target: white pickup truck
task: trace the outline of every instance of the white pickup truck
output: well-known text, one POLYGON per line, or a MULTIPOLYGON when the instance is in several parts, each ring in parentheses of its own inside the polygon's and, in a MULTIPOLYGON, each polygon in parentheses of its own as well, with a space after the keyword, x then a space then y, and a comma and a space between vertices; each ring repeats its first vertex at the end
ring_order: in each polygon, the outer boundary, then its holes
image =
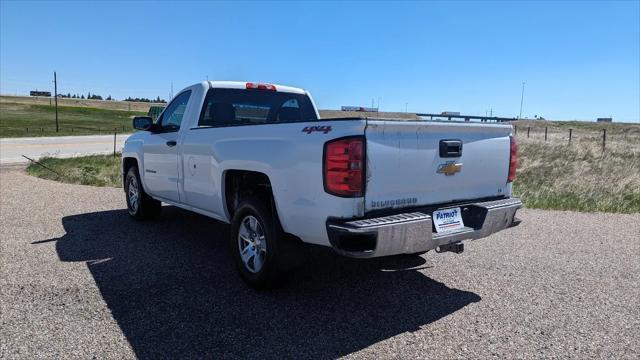
POLYGON ((515 176, 517 146, 511 134, 511 125, 463 122, 411 121, 357 118, 321 119, 309 93, 303 89, 269 84, 217 81, 206 81, 186 88, 176 95, 154 123, 150 117, 134 117, 134 128, 140 130, 127 139, 122 154, 122 168, 128 211, 135 219, 149 219, 159 214, 162 202, 199 213, 231 225, 230 245, 241 276, 251 286, 259 288, 274 285, 293 261, 302 242, 331 247, 340 255, 362 258, 421 253, 431 250, 462 252, 464 239, 478 239, 517 224, 516 212, 521 206, 520 200, 512 197, 512 182, 515 176))

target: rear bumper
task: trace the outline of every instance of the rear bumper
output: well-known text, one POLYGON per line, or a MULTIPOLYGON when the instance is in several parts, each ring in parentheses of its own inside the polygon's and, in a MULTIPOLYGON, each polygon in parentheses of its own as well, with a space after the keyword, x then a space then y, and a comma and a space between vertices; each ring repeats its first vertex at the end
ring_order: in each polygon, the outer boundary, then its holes
POLYGON ((435 208, 416 209, 416 211, 372 218, 353 220, 336 219, 327 221, 327 230, 332 247, 340 254, 348 257, 367 258, 401 254, 412 254, 431 250, 441 246, 459 242, 469 239, 478 239, 512 226, 518 225, 520 221, 515 218, 516 211, 523 206, 519 198, 510 198, 492 201, 457 204, 435 208), (461 207, 463 220, 465 227, 459 231, 448 233, 438 233, 434 232, 431 215, 434 210, 452 207, 461 207))

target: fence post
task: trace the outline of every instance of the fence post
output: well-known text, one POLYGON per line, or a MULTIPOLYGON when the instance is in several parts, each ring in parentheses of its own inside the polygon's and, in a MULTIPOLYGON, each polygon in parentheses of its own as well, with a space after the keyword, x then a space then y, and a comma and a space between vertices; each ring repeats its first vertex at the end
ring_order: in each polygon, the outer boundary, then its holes
POLYGON ((113 152, 113 156, 115 159, 116 155, 116 138, 117 128, 114 127, 114 135, 113 152))
POLYGON ((515 136, 516 134, 517 136, 517 126, 514 125, 515 136))
POLYGON ((548 128, 546 126, 545 128, 545 143, 547 140, 547 132, 548 128))
POLYGON ((606 143, 606 129, 603 129, 603 138, 602 149, 603 153, 605 151, 606 143))
POLYGON ((29 132, 29 128, 27 126, 26 130, 27 134, 29 132))
POLYGON ((569 144, 571 143, 572 135, 572 130, 570 127, 569 132, 569 144))
POLYGON ((527 138, 529 138, 530 134, 530 127, 531 126, 527 127, 527 138))

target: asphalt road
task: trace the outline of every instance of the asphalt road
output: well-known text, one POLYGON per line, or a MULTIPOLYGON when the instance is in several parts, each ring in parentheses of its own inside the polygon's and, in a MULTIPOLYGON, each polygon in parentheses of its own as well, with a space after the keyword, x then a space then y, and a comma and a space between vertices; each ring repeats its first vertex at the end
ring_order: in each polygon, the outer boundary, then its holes
POLYGON ((523 225, 466 245, 465 254, 429 254, 368 261, 342 259, 327 251, 310 250, 307 263, 279 290, 258 293, 245 287, 235 272, 224 244, 229 228, 214 221, 167 206, 160 220, 140 224, 127 217, 122 190, 69 185, 29 177, 17 169, 0 169, 0 358, 133 358, 235 357, 280 358, 330 358, 343 356, 355 358, 575 358, 638 359, 640 355, 640 214, 624 215, 525 210, 520 213, 523 225))
MULTIPOLYGON (((89 136, 71 136, 49 137, 15 138, 4 138, 0 139, 0 164, 8 164, 23 163, 28 161, 22 155, 26 156, 33 159, 37 159, 45 155, 54 155, 57 157, 70 157, 79 155, 96 154, 107 154, 113 152, 114 139, 113 135, 93 135, 89 136)), ((129 135, 116 135, 116 150, 120 151, 129 135)))

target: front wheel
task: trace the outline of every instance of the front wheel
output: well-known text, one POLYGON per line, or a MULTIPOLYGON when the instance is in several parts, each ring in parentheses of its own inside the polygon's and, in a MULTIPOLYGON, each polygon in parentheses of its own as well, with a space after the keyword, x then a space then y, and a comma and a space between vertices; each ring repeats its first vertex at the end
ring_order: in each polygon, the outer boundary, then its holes
POLYGON ((232 221, 232 229, 230 239, 230 247, 238 270, 242 278, 249 286, 259 289, 274 287, 283 277, 282 265, 279 263, 282 259, 280 247, 283 235, 279 228, 275 215, 266 209, 261 202, 252 199, 244 201, 238 206, 232 221))
POLYGON ((126 175, 124 184, 128 211, 131 216, 137 220, 145 220, 153 218, 159 215, 161 211, 161 202, 150 197, 144 190, 141 183, 137 166, 131 166, 126 175))

